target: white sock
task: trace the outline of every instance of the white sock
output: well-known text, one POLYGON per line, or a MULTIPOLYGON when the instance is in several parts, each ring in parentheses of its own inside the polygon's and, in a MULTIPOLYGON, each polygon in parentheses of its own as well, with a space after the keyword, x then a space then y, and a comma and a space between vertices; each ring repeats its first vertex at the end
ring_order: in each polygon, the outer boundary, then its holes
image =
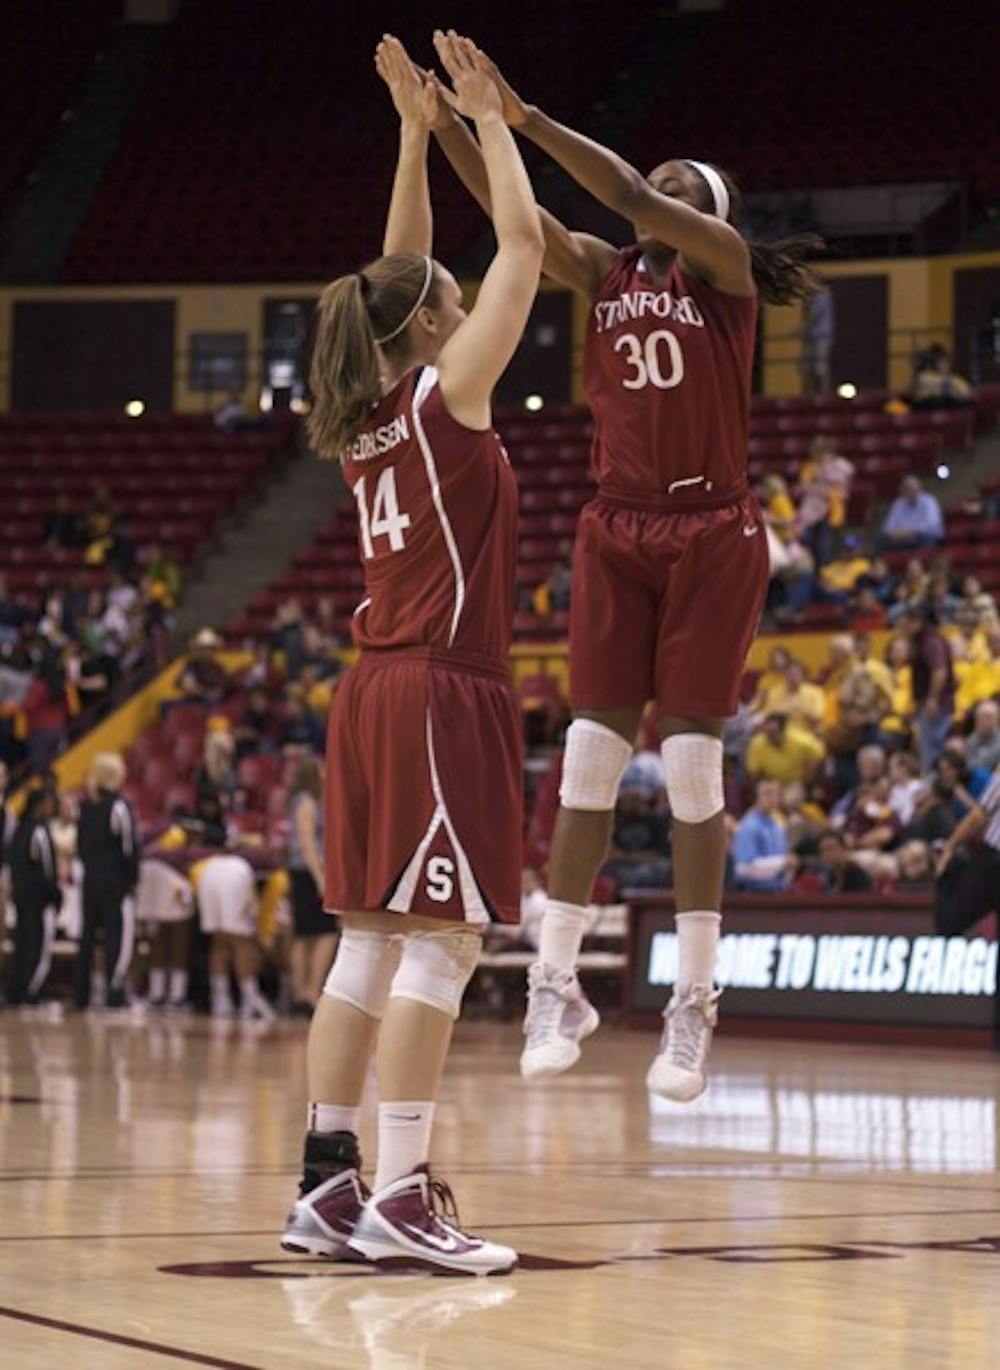
POLYGON ((717 911, 690 911, 676 914, 676 925, 678 940, 678 966, 677 987, 679 991, 695 985, 711 986, 714 982, 716 956, 720 936, 721 916, 717 911))
POLYGON ((380 1103, 378 1111, 378 1159, 374 1185, 375 1192, 409 1174, 428 1160, 435 1105, 432 1101, 408 1101, 380 1103))
POLYGON ((170 973, 170 985, 169 998, 171 1003, 181 1003, 187 1000, 189 974, 187 970, 174 968, 170 973))
POLYGON ((362 1107, 310 1102, 307 1111, 307 1127, 310 1132, 323 1133, 346 1132, 357 1135, 362 1107))
POLYGON ((149 998, 154 1001, 161 1001, 164 997, 166 992, 167 974, 165 968, 155 968, 150 970, 149 979, 149 998))
POLYGON ((241 1004, 248 1005, 256 1003, 261 996, 258 983, 256 977, 248 977, 239 981, 241 1004))
POLYGON ((227 1003, 231 1001, 229 974, 219 974, 210 976, 211 999, 216 1003, 227 1003))
POLYGON ((586 907, 552 899, 548 899, 542 920, 539 947, 539 960, 545 965, 564 970, 573 971, 576 966, 587 918, 586 907))

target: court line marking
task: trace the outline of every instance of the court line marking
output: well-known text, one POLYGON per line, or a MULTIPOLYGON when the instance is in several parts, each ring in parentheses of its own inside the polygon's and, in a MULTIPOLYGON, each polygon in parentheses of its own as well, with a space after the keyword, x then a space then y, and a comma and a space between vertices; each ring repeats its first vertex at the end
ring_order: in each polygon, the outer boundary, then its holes
MULTIPOLYGON (((617 1218, 602 1220, 553 1220, 495 1223, 475 1222, 474 1227, 489 1231, 583 1228, 602 1227, 740 1224, 758 1222, 799 1222, 861 1219, 924 1218, 960 1216, 981 1217, 1000 1214, 1000 1208, 962 1208, 934 1210, 908 1210, 791 1214, 755 1214, 723 1217, 699 1216, 693 1217, 617 1218)), ((277 1228, 243 1230, 163 1232, 51 1234, 0 1236, 0 1244, 31 1242, 209 1239, 218 1238, 277 1236, 277 1228)))
POLYGON ((164 1344, 60 1320, 0 1305, 0 1316, 38 1326, 112 1344, 119 1345, 221 1370, 263 1370, 263 1367, 207 1355, 164 1344))

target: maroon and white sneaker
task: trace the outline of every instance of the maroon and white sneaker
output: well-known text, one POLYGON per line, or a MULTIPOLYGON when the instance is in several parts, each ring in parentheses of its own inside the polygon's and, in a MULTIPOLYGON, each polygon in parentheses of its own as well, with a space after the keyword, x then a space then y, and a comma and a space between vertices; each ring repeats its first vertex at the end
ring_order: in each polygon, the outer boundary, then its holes
POLYGON ((431 1178, 424 1165, 414 1171, 371 1195, 365 1205, 348 1244, 349 1249, 379 1267, 427 1270, 437 1273, 483 1275, 509 1273, 517 1265, 518 1255, 513 1249, 461 1231, 451 1190, 443 1181, 431 1178))
POLYGON ((309 1254, 339 1260, 358 1259, 347 1250, 348 1241, 371 1194, 354 1168, 339 1172, 297 1200, 288 1217, 281 1242, 283 1250, 303 1254, 309 1254))

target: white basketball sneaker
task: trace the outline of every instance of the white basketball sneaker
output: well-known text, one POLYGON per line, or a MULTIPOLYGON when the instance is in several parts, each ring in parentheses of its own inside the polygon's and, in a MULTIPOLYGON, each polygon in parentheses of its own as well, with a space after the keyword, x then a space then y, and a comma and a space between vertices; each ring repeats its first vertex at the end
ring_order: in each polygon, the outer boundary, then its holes
POLYGON ((664 1012, 664 1026, 659 1051, 647 1074, 647 1087, 650 1092, 678 1102, 691 1102, 705 1090, 707 1083, 707 1060, 718 1015, 717 1004, 722 992, 710 986, 691 986, 681 994, 675 990, 664 1012))
POLYGON ((428 1270, 435 1273, 482 1275, 509 1273, 517 1264, 517 1253, 510 1248, 461 1231, 451 1191, 443 1181, 431 1177, 423 1165, 368 1197, 347 1244, 347 1250, 383 1269, 428 1270))
POLYGON ((523 1029, 526 1041, 520 1060, 521 1076, 529 1081, 560 1074, 576 1063, 581 1054, 579 1042, 594 1032, 600 1023, 600 1016, 584 995, 575 972, 555 968, 536 961, 529 969, 527 1009, 523 1029))

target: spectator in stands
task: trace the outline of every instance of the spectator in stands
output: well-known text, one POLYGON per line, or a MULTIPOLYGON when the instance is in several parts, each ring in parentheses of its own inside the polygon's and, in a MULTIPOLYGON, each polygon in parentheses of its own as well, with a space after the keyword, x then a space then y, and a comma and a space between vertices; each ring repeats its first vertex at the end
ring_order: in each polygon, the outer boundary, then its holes
POLYGON ((906 828, 912 820, 924 785, 920 777, 920 764, 918 759, 912 752, 896 752, 889 758, 888 771, 890 783, 889 802, 900 828, 906 828))
POLYGON ((897 890, 902 892, 925 889, 933 883, 934 875, 934 868, 931 850, 927 843, 920 840, 914 839, 904 843, 895 853, 897 870, 895 882, 897 890))
POLYGON ((60 491, 56 496, 52 513, 47 518, 44 525, 43 538, 46 546, 51 549, 65 549, 80 546, 82 539, 82 532, 79 519, 73 510, 66 492, 60 491))
POLYGON ((853 655, 858 668, 864 671, 885 694, 887 698, 891 698, 893 682, 890 667, 873 653, 871 639, 868 630, 860 630, 853 633, 853 655))
POLYGON ((945 841, 955 829, 957 821, 951 792, 935 773, 929 781, 925 780, 918 795, 915 812, 903 835, 906 840, 920 840, 932 846, 939 845, 945 841))
POLYGON ((846 843, 853 851, 874 852, 886 851, 896 843, 899 831, 896 816, 890 804, 890 783, 887 775, 882 775, 878 780, 858 785, 855 796, 842 828, 846 843))
POLYGON ((33 771, 40 771, 48 767, 65 745, 71 711, 76 712, 79 706, 74 692, 72 700, 60 652, 52 646, 46 646, 24 698, 22 707, 26 732, 27 761, 33 771))
POLYGON ((868 744, 860 747, 853 758, 852 776, 849 788, 841 789, 840 795, 831 809, 831 826, 840 827, 845 823, 848 815, 855 804, 862 787, 870 786, 881 780, 887 773, 887 759, 885 749, 879 744, 868 744))
POLYGON ((940 625, 950 627, 956 624, 960 599, 951 592, 950 574, 946 571, 934 571, 929 578, 927 604, 940 625))
POLYGON ((751 779, 767 779, 786 783, 791 781, 808 782, 821 765, 824 757, 823 743, 808 732, 791 725, 783 714, 773 713, 766 717, 762 726, 753 736, 747 749, 746 770, 751 779))
POLYGON ((665 816, 658 810, 656 797, 651 797, 644 788, 621 788, 619 792, 615 810, 614 827, 608 859, 602 868, 601 874, 613 879, 619 888, 667 889, 671 880, 670 847, 665 816))
POLYGON ((992 773, 1000 764, 1000 705, 993 699, 980 702, 976 707, 974 713, 973 729, 967 740, 967 759, 970 766, 992 773))
POLYGON ((825 700, 822 688, 808 681, 804 665, 796 659, 791 658, 784 672, 784 679, 769 690, 767 697, 767 713, 784 715, 792 726, 817 734, 822 726, 825 709, 825 700))
POLYGON ((867 873, 851 859, 842 834, 835 830, 826 830, 819 839, 819 860, 816 867, 821 883, 822 892, 833 894, 858 893, 870 891, 873 886, 867 873))
POLYGON ((750 706, 752 712, 758 715, 763 715, 771 711, 767 705, 768 692, 774 687, 784 684, 785 671, 791 659, 791 653, 783 645, 776 645, 770 649, 767 668, 757 681, 755 694, 750 706))
POLYGON ((998 621, 998 610, 996 600, 992 594, 985 589, 980 578, 974 574, 966 574, 962 581, 961 604, 972 610, 976 624, 982 627, 993 625, 998 621))
POLYGON ((790 852, 787 832, 779 817, 780 787, 774 780, 762 779, 757 783, 755 804, 740 820, 732 839, 731 852, 736 888, 752 892, 772 892, 787 889, 798 866, 798 859, 790 852))
POLYGON ((858 577, 855 583, 855 590, 859 593, 863 590, 870 590, 879 604, 886 608, 894 602, 899 582, 883 556, 876 556, 868 570, 858 577))
POLYGON ((318 755, 323 752, 325 739, 322 723, 303 697, 293 686, 286 689, 279 743, 283 750, 292 751, 308 750, 318 755))
POLYGON ((915 409, 935 409, 962 408, 970 406, 973 400, 972 391, 968 381, 953 371, 949 354, 940 344, 934 344, 917 359, 911 397, 911 403, 915 409))
POLYGON ((220 703, 228 692, 231 684, 229 674, 217 655, 223 647, 222 639, 211 629, 205 627, 192 639, 189 658, 178 679, 177 684, 182 699, 211 706, 220 703))
POLYGON ((922 490, 921 481, 914 475, 907 475, 902 481, 899 494, 890 506, 878 543, 878 550, 931 547, 940 542, 944 535, 944 524, 940 504, 935 496, 922 490))
POLYGON ((217 798, 224 814, 230 809, 237 786, 237 779, 234 766, 235 750, 235 739, 229 729, 210 726, 205 736, 202 761, 196 773, 195 790, 197 800, 207 794, 217 798))
POLYGON ((908 606, 900 621, 901 631, 908 640, 919 754, 923 773, 930 773, 942 749, 951 727, 954 705, 955 683, 950 651, 947 641, 939 631, 932 614, 918 606, 908 606))
POLYGON ((242 393, 238 390, 233 390, 215 412, 213 418, 214 425, 221 430, 230 432, 243 430, 250 427, 258 426, 258 422, 252 419, 244 401, 242 393))
POLYGON ((569 609, 572 572, 569 562, 564 560, 555 565, 547 579, 540 583, 534 592, 532 599, 534 612, 542 618, 554 613, 568 613, 569 609))
POLYGON ((295 681, 300 671, 304 654, 304 642, 305 616, 301 603, 295 598, 289 598, 281 603, 277 609, 268 640, 273 651, 282 653, 284 658, 285 677, 289 681, 295 681))
POLYGON ((964 817, 971 807, 973 802, 979 798, 989 782, 992 772, 984 768, 970 766, 967 759, 965 739, 958 735, 949 738, 936 764, 936 775, 953 796, 953 807, 958 818, 964 817))
POLYGON ((796 526, 799 535, 812 551, 817 567, 821 567, 832 559, 836 534, 844 527, 854 470, 853 463, 837 453, 831 440, 824 435, 818 435, 812 442, 810 458, 804 463, 799 476, 801 493, 796 526))
POLYGON ((834 297, 829 288, 824 288, 806 299, 802 311, 802 348, 800 356, 800 370, 803 394, 828 394, 831 389, 831 361, 835 332, 835 320, 836 314, 834 297))
POLYGON ((290 877, 294 936, 291 953, 293 1014, 309 1018, 317 1003, 337 949, 337 920, 324 911, 322 772, 321 763, 311 755, 302 760, 296 770, 290 791, 288 864, 290 877))
POLYGON ((858 628, 862 628, 866 631, 876 631, 886 627, 888 620, 886 608, 878 599, 875 591, 868 587, 859 587, 859 582, 855 582, 855 594, 850 604, 849 617, 851 623, 858 628))
POLYGON ((277 751, 279 725, 271 692, 263 686, 254 686, 249 692, 247 705, 234 731, 237 760, 247 756, 277 751))
POLYGON ((131 805, 120 793, 126 777, 125 765, 118 754, 103 753, 94 758, 88 778, 87 795, 80 807, 78 830, 78 849, 83 868, 83 928, 76 961, 74 990, 76 1006, 83 1011, 89 1006, 91 994, 91 965, 98 929, 103 927, 105 974, 107 978, 107 1007, 124 1008, 129 1006, 128 980, 135 943, 135 893, 138 882, 140 853, 139 833, 131 805))
POLYGON ((761 499, 767 532, 771 574, 768 604, 780 621, 796 622, 800 619, 813 587, 814 560, 808 549, 797 537, 795 506, 781 475, 769 475, 761 486, 761 499))
POLYGON ((16 643, 23 628, 35 620, 35 616, 30 609, 13 598, 9 593, 6 575, 0 570, 0 645, 16 643))
POLYGON ((781 810, 784 818, 790 849, 797 855, 816 853, 819 838, 826 825, 826 813, 815 797, 800 782, 792 782, 782 787, 781 810))
POLYGON ((165 553, 159 543, 152 543, 147 550, 144 573, 148 595, 164 605, 168 610, 175 607, 180 595, 182 584, 181 572, 177 563, 165 553))
POLYGON ((841 551, 835 558, 822 567, 818 579, 818 585, 813 596, 820 601, 846 605, 861 578, 870 572, 872 563, 863 550, 860 538, 852 533, 843 538, 841 551))

